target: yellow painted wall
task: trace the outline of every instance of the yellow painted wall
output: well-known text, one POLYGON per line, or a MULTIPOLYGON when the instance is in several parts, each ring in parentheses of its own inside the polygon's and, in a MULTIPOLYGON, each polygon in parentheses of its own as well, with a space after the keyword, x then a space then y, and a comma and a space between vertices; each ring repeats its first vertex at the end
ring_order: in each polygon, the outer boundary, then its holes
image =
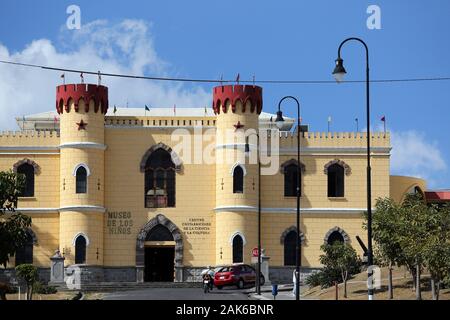
POLYGON ((390 176, 390 180, 391 192, 390 197, 395 201, 399 203, 403 201, 405 196, 409 191, 415 187, 419 187, 422 191, 426 191, 426 181, 423 179, 405 176, 390 176))
POLYGON ((132 223, 130 235, 116 234, 111 234, 108 228, 108 215, 105 216, 105 265, 118 266, 126 266, 135 265, 137 235, 146 223, 158 214, 163 214, 175 224, 181 230, 184 247, 184 264, 188 266, 214 264, 215 251, 215 223, 213 210, 215 203, 215 165, 187 164, 183 165, 182 171, 176 174, 176 208, 144 208, 144 173, 140 172, 140 163, 147 150, 154 145, 160 142, 173 147, 169 131, 165 129, 131 128, 122 130, 117 128, 107 128, 105 142, 109 146, 105 153, 105 177, 106 181, 105 206, 109 212, 130 212, 132 216, 132 223), (190 218, 203 218, 205 223, 210 223, 209 234, 196 236, 187 234, 183 229, 183 223, 188 223, 190 218))

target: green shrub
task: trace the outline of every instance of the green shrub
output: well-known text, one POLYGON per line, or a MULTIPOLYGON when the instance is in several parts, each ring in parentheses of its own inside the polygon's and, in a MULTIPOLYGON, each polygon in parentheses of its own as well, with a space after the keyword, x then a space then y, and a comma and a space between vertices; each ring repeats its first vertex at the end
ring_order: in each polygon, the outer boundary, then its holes
POLYGON ((305 280, 305 282, 310 288, 315 287, 321 285, 321 279, 323 271, 318 271, 308 276, 305 280))
POLYGON ((56 287, 46 285, 39 281, 35 283, 33 287, 33 293, 40 294, 45 294, 43 295, 49 294, 53 294, 57 293, 57 291, 56 287))

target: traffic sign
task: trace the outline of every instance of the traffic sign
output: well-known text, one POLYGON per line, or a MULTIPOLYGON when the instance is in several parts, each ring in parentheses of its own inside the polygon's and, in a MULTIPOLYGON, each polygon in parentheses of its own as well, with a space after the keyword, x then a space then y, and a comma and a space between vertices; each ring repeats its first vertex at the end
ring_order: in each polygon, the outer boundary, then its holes
POLYGON ((258 257, 258 248, 256 247, 252 249, 252 256, 254 257, 258 257))

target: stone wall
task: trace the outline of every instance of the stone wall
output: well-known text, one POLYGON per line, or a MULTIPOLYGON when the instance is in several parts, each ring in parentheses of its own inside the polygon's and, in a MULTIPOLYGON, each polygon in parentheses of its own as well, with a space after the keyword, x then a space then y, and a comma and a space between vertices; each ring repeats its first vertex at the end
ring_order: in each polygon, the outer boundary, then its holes
MULTIPOLYGON (((293 273, 295 269, 295 266, 291 266, 287 267, 283 266, 270 266, 269 269, 269 276, 271 283, 276 284, 293 284, 293 273)), ((316 272, 320 270, 320 268, 300 268, 300 282, 303 283, 309 275, 316 272)))

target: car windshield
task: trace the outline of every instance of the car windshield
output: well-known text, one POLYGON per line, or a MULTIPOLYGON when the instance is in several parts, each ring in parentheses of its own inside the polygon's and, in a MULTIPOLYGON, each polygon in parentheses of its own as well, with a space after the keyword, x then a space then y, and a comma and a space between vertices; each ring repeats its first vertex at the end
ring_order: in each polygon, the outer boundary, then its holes
POLYGON ((218 271, 215 272, 233 272, 233 267, 229 266, 223 266, 225 267, 220 267, 218 271))

